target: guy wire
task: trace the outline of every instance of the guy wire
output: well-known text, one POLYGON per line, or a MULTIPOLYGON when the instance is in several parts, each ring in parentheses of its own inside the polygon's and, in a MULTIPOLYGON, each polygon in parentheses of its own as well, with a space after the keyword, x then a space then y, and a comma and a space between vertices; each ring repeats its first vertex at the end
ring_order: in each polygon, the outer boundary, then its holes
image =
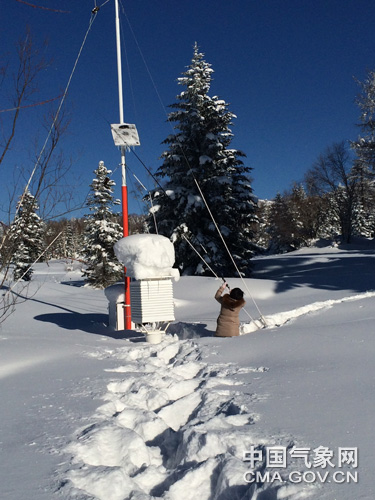
MULTIPOLYGON (((207 209, 216 229, 231 260, 250 297, 252 300, 260 316, 262 324, 267 327, 266 321, 254 299, 241 273, 238 268, 221 232, 211 211, 201 189, 181 144, 179 146, 187 166, 192 175, 198 190, 201 195, 207 209)), ((151 73, 144 56, 141 50, 133 29, 127 16, 124 8, 122 4, 122 9, 125 16, 134 39, 152 83, 159 100, 166 116, 174 137, 177 138, 167 112, 151 73)), ((165 191, 155 177, 140 159, 138 155, 132 150, 131 150, 145 168, 163 191, 166 195, 165 191)))

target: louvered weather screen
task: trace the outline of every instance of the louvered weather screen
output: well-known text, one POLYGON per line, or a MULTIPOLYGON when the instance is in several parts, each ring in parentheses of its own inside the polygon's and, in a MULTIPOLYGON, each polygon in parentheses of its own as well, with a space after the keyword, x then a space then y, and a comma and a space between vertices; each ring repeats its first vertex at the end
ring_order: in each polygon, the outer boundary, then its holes
POLYGON ((173 292, 172 279, 168 277, 164 278, 158 278, 132 281, 130 284, 131 308, 131 319, 136 324, 160 322, 169 322, 175 319, 174 315, 173 292))

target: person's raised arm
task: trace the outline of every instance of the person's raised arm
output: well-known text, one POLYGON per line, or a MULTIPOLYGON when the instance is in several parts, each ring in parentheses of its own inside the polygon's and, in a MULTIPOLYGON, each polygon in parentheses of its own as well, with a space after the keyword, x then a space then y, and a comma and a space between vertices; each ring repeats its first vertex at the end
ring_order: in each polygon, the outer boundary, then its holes
POLYGON ((217 291, 215 295, 215 299, 219 302, 221 302, 222 298, 222 294, 226 287, 226 283, 223 283, 223 284, 217 291))

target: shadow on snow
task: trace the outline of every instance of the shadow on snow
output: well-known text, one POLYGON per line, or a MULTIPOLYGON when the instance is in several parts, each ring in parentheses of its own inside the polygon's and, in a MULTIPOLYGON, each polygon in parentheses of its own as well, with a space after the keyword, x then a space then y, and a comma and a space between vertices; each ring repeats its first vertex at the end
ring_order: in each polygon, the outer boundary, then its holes
POLYGON ((297 255, 293 256, 289 254, 286 259, 279 255, 264 260, 265 268, 262 269, 263 264, 262 260, 257 261, 254 266, 253 278, 276 280, 277 284, 276 293, 281 293, 299 287, 308 287, 327 290, 349 290, 360 293, 375 289, 375 255, 373 251, 363 252, 361 256, 352 256, 348 251, 331 254, 314 254, 313 249, 311 254, 297 255))

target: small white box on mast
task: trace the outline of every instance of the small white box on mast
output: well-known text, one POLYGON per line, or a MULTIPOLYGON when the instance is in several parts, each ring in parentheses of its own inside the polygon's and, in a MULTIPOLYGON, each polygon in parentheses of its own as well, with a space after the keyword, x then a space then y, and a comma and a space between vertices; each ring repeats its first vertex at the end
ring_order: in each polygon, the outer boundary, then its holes
POLYGON ((124 147, 139 146, 140 142, 137 130, 135 124, 128 124, 122 123, 124 124, 111 124, 111 130, 115 145, 115 146, 124 147))

